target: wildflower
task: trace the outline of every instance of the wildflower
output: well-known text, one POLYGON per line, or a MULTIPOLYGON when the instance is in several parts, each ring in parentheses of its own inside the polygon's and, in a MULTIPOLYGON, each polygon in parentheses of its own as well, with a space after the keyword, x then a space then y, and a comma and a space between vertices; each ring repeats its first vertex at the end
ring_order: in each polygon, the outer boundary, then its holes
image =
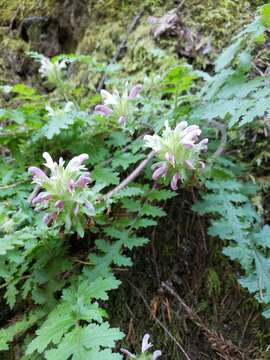
POLYGON ((186 182, 192 173, 199 173, 203 171, 205 167, 205 163, 200 160, 200 152, 207 150, 208 139, 206 138, 198 142, 198 139, 201 134, 201 129, 196 125, 188 126, 187 121, 181 121, 173 130, 169 126, 167 121, 165 124, 165 128, 161 136, 155 134, 153 135, 146 135, 144 139, 146 143, 145 146, 153 149, 156 153, 160 161, 153 165, 153 180, 156 180, 160 177, 166 177, 168 174, 171 175, 171 187, 173 190, 177 190, 179 181, 186 182))
POLYGON ((150 335, 149 334, 145 334, 143 338, 142 343, 141 354, 139 355, 135 355, 131 353, 127 350, 125 349, 121 349, 122 352, 127 355, 127 358, 131 358, 139 360, 155 360, 162 355, 162 352, 159 350, 154 351, 154 353, 149 355, 148 350, 154 346, 150 343, 149 342, 150 335))
POLYGON ((39 72, 41 75, 41 77, 47 79, 48 83, 49 83, 56 86, 64 80, 64 71, 67 67, 67 60, 60 60, 53 62, 48 58, 44 56, 42 56, 39 61, 40 61, 41 66, 40 67, 39 72))
POLYGON ((36 167, 29 167, 28 171, 33 177, 33 182, 41 186, 45 191, 40 192, 32 201, 33 206, 37 206, 37 210, 42 209, 48 209, 49 213, 44 217, 44 221, 47 225, 51 225, 56 220, 65 223, 65 227, 68 229, 74 224, 83 221, 85 217, 94 215, 95 211, 92 201, 93 195, 87 186, 91 181, 91 176, 83 163, 88 159, 88 154, 82 154, 73 158, 65 166, 65 162, 61 157, 58 163, 53 160, 48 152, 44 152, 43 156, 46 162, 43 164, 50 170, 50 175, 46 175, 44 171, 36 167))
POLYGON ((128 89, 128 84, 126 84, 125 91, 121 97, 119 93, 116 89, 111 93, 106 90, 102 89, 100 93, 103 99, 104 104, 100 104, 95 107, 95 111, 99 114, 103 116, 108 116, 114 114, 118 119, 118 123, 123 127, 126 123, 128 118, 131 116, 134 109, 132 105, 132 100, 137 99, 142 88, 142 85, 139 84, 132 87, 130 91, 128 89))

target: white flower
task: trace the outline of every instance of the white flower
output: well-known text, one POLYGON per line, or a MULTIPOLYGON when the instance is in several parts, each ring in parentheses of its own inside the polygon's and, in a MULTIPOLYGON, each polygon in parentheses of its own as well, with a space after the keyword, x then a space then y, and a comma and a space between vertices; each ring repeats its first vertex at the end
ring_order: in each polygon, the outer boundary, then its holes
POLYGON ((149 342, 150 336, 149 334, 145 334, 142 341, 141 354, 140 355, 136 355, 132 354, 132 353, 125 349, 121 349, 122 352, 127 355, 128 358, 132 358, 135 359, 140 360, 141 358, 146 360, 155 360, 162 355, 162 352, 159 350, 154 351, 154 353, 152 354, 148 354, 148 350, 152 348, 154 346, 149 342), (140 356, 141 355, 142 355, 142 357, 140 356))
POLYGON ((64 80, 64 72, 62 72, 66 69, 67 65, 67 60, 60 60, 53 62, 48 58, 44 56, 40 59, 40 63, 41 65, 39 70, 39 74, 40 72, 42 78, 46 78, 48 82, 49 83, 56 86, 64 80))

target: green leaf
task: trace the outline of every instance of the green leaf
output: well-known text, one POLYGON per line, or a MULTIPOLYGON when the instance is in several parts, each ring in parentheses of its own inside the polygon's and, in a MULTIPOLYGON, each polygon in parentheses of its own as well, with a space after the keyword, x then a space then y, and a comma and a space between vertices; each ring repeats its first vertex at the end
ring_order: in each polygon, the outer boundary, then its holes
POLYGON ((9 343, 16 337, 21 335, 35 324, 38 320, 44 316, 44 311, 33 311, 26 315, 20 320, 18 320, 13 324, 6 328, 1 329, 0 332, 0 351, 7 350, 9 349, 9 343))
POLYGON ((31 341, 27 348, 26 354, 30 354, 37 350, 41 354, 50 343, 57 344, 59 343, 61 339, 64 335, 74 324, 74 318, 70 312, 70 308, 69 304, 60 304, 50 313, 46 321, 42 325, 36 332, 37 335, 35 339, 31 341))
POLYGON ((53 359, 56 360, 65 360, 71 357, 75 360, 88 360, 92 359, 95 360, 100 357, 95 357, 99 352, 106 357, 101 359, 115 360, 119 358, 110 352, 110 350, 102 350, 99 348, 110 348, 114 347, 116 341, 122 339, 124 335, 117 329, 109 328, 109 323, 104 323, 101 325, 96 325, 92 324, 85 327, 78 326, 71 332, 65 335, 65 336, 56 349, 46 351, 45 358, 49 360, 53 359))
POLYGON ((119 174, 113 170, 109 168, 107 168, 96 166, 92 172, 91 173, 91 177, 98 183, 103 184, 104 188, 105 187, 109 185, 117 185, 119 182, 119 174))
POLYGON ((216 72, 219 72, 220 71, 230 64, 235 57, 240 48, 241 48, 242 40, 240 37, 239 39, 227 48, 223 52, 218 58, 215 63, 216 69, 215 67, 216 72))
POLYGON ((270 26, 270 4, 266 4, 261 7, 261 17, 262 23, 265 27, 269 28, 270 26))

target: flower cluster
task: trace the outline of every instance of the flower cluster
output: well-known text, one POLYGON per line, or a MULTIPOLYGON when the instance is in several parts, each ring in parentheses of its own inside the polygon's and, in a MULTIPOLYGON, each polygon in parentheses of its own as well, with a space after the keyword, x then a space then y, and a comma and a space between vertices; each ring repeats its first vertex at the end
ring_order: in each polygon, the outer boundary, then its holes
POLYGON ((41 186, 44 190, 37 195, 31 202, 38 209, 48 209, 49 213, 44 217, 44 221, 48 226, 57 220, 60 225, 65 224, 66 231, 68 232, 73 226, 80 235, 83 233, 83 227, 87 217, 91 217, 96 213, 93 204, 93 193, 88 189, 88 185, 91 181, 90 174, 82 163, 88 159, 88 154, 82 154, 71 159, 64 168, 65 161, 60 158, 58 163, 53 161, 49 153, 45 152, 43 156, 46 161, 45 165, 51 172, 49 177, 44 171, 36 167, 29 167, 28 172, 32 174, 33 178, 33 182, 41 186))
POLYGON ((128 88, 128 84, 126 84, 125 91, 121 97, 119 93, 116 89, 111 93, 106 90, 101 90, 101 95, 103 99, 103 104, 98 105, 94 108, 96 112, 103 116, 107 116, 113 114, 118 118, 118 123, 121 125, 125 125, 128 118, 131 116, 134 109, 132 102, 132 100, 137 99, 142 88, 142 85, 139 84, 132 87, 130 92, 128 88))
POLYGON ((125 349, 121 349, 122 352, 127 355, 127 358, 130 358, 140 360, 155 360, 162 355, 162 352, 159 350, 154 351, 154 353, 153 354, 149 354, 148 350, 153 346, 149 341, 150 336, 149 334, 145 334, 143 338, 142 343, 141 354, 139 355, 135 355, 129 352, 129 351, 125 349))
POLYGON ((155 181, 160 177, 166 177, 167 175, 171 175, 171 187, 173 190, 177 190, 179 181, 186 182, 192 173, 198 173, 204 170, 205 166, 204 162, 200 160, 200 155, 201 151, 207 150, 208 139, 206 138, 197 143, 196 143, 201 133, 201 129, 196 125, 188 126, 187 122, 181 121, 173 130, 169 126, 167 121, 165 124, 165 129, 162 134, 162 136, 154 135, 153 136, 147 135, 144 138, 146 142, 145 146, 151 148, 156 152, 157 156, 161 161, 154 164, 153 167, 154 172, 152 177, 155 181))
POLYGON ((40 72, 42 78, 46 78, 49 84, 57 86, 59 83, 63 82, 64 78, 64 70, 66 69, 67 65, 67 60, 61 60, 53 62, 48 58, 44 56, 40 59, 40 61, 41 65, 39 70, 39 74, 40 72))

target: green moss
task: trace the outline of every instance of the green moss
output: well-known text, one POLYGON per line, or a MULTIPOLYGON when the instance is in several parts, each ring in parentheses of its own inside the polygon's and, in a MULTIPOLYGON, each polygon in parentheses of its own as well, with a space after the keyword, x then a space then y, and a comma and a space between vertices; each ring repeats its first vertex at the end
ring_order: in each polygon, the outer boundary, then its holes
POLYGON ((32 16, 36 15, 41 16, 50 14, 51 10, 52 10, 56 0, 46 0, 42 1, 30 0, 0 0, 0 10, 1 8, 0 17, 0 25, 9 25, 10 22, 15 16, 19 21, 28 16, 32 16))

